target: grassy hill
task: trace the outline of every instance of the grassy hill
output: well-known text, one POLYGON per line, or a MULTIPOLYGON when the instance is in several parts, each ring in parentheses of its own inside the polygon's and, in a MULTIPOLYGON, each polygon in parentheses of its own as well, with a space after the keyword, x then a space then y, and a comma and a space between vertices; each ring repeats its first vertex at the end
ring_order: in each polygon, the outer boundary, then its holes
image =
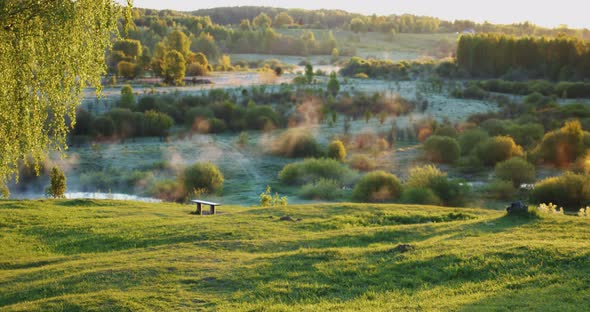
POLYGON ((221 207, 222 215, 198 217, 190 214, 194 207, 184 205, 82 200, 60 200, 56 201, 0 201, 0 311, 64 311, 223 310, 389 311, 394 310, 527 310, 581 311, 590 309, 590 218, 545 215, 541 219, 508 218, 500 211, 416 206, 338 204, 293 206, 278 208, 221 207), (288 216, 302 221, 280 221, 281 216, 288 216))

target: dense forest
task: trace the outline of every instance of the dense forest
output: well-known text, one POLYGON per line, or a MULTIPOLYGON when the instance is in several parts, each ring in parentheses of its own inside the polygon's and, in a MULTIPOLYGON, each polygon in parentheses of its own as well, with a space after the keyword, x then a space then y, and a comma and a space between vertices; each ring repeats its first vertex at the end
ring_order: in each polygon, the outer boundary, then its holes
POLYGON ((460 68, 473 76, 480 77, 494 77, 507 76, 512 79, 520 80, 524 79, 539 78, 554 80, 583 80, 590 77, 590 44, 586 41, 580 40, 572 37, 560 36, 554 38, 538 37, 516 37, 498 34, 479 34, 461 37, 458 44, 457 57, 457 62, 460 68))

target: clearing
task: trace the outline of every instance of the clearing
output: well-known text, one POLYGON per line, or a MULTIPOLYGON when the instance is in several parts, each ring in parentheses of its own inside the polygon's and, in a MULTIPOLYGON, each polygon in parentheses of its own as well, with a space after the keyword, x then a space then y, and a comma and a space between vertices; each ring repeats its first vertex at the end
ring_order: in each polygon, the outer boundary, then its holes
POLYGON ((85 200, 0 201, 0 311, 44 311, 53 310, 86 311, 209 310, 222 311, 285 310, 326 311, 458 310, 462 311, 483 310, 506 311, 525 310, 582 311, 590 309, 590 219, 572 216, 546 215, 539 219, 505 217, 503 211, 400 205, 350 204, 297 205, 280 208, 254 208, 222 206, 219 215, 199 217, 188 214, 196 207, 187 205, 85 200), (280 221, 284 215, 300 221, 280 221))

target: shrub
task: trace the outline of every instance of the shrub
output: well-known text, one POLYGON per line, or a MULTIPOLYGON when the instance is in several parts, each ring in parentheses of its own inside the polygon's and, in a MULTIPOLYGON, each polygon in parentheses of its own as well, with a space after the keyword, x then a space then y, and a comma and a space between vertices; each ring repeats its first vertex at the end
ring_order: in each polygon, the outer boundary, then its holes
POLYGON ((148 111, 144 113, 144 134, 147 136, 163 136, 167 135, 169 130, 174 123, 173 119, 169 116, 167 114, 155 111, 148 111))
POLYGON ((286 165, 281 171, 278 176, 282 182, 291 185, 299 185, 314 182, 322 178, 340 182, 342 185, 350 183, 355 177, 356 173, 341 163, 333 159, 317 159, 311 158, 303 161, 286 165))
POLYGON ((152 96, 142 96, 138 101, 137 107, 138 111, 143 112, 151 110, 157 110, 157 101, 156 97, 152 96))
POLYGON ((227 130, 227 126, 225 122, 225 121, 222 120, 217 118, 212 118, 208 120, 208 132, 211 133, 222 133, 226 131, 227 130))
POLYGON ((323 154, 320 146, 312 135, 308 131, 297 129, 291 129, 282 134, 273 144, 273 154, 279 155, 292 158, 315 157, 319 157, 323 154))
POLYGON ((66 177, 64 173, 57 167, 53 167, 50 173, 50 186, 46 189, 46 193, 48 197, 57 198, 64 198, 67 186, 66 183, 66 177))
POLYGON ((516 189, 511 181, 497 180, 493 180, 490 184, 486 186, 485 191, 489 197, 499 200, 513 200, 518 193, 518 190, 516 189))
POLYGON ((485 120, 485 121, 481 123, 481 128, 482 128, 491 136, 495 136, 506 135, 508 132, 508 127, 510 123, 510 121, 502 120, 493 118, 491 119, 485 120))
POLYGON ((190 192, 196 189, 203 189, 207 191, 207 193, 211 194, 221 191, 224 181, 223 175, 217 166, 209 161, 205 163, 197 163, 185 169, 182 178, 183 185, 186 192, 190 192))
POLYGON ((269 130, 277 127, 281 125, 280 117, 271 107, 267 106, 256 106, 249 107, 246 113, 245 118, 246 125, 247 129, 256 130, 269 130))
POLYGON ((133 109, 135 105, 135 98, 134 96, 132 87, 130 85, 126 85, 122 87, 121 92, 121 97, 119 103, 119 107, 124 108, 133 109))
POLYGON ((354 155, 350 161, 350 167, 357 170, 366 172, 374 170, 376 168, 376 164, 374 160, 364 155, 354 155))
POLYGON ((518 144, 525 147, 532 147, 538 143, 542 138, 545 132, 544 128, 541 124, 531 123, 525 124, 513 124, 508 126, 506 134, 512 137, 515 141, 518 144))
POLYGON ((475 151, 477 156, 482 162, 484 165, 491 166, 495 165, 496 163, 504 161, 512 157, 518 156, 522 156, 523 152, 522 148, 514 142, 513 138, 506 136, 497 136, 492 138, 491 138, 486 141, 481 143, 477 146, 475 151))
POLYGON ((305 199, 324 200, 334 200, 342 197, 342 190, 340 185, 338 181, 326 179, 322 178, 315 182, 306 184, 302 187, 298 195, 305 199))
POLYGON ((93 133, 98 136, 105 137, 110 137, 114 134, 115 130, 115 126, 113 120, 110 118, 106 116, 100 116, 94 120, 93 125, 92 124, 93 133))
POLYGON ((353 197, 356 201, 367 202, 384 202, 398 199, 402 192, 402 186, 398 178, 393 174, 382 171, 373 171, 362 177, 357 183, 353 191, 353 197))
POLYGON ((495 171, 496 176, 500 179, 512 182, 515 188, 517 188, 524 183, 529 183, 535 181, 535 167, 531 164, 525 160, 519 157, 515 157, 508 160, 496 164, 495 171))
POLYGON ((434 197, 431 196, 425 191, 420 194, 418 191, 412 190, 405 196, 412 196, 412 198, 428 198, 432 200, 428 203, 435 204, 442 204, 452 206, 462 206, 465 204, 469 191, 469 187, 465 184, 458 180, 448 179, 447 174, 442 172, 434 166, 430 165, 412 168, 409 172, 409 177, 406 185, 411 189, 419 189, 431 191, 434 197))
POLYGON ((445 177, 448 175, 439 170, 436 166, 432 165, 427 165, 421 166, 414 167, 409 170, 409 175, 408 180, 406 184, 410 187, 415 188, 424 188, 429 187, 432 180, 437 177, 445 177))
POLYGON ((587 206, 590 202, 590 175, 578 174, 567 172, 561 176, 553 177, 545 179, 535 184, 534 190, 531 193, 531 201, 535 203, 547 203, 551 202, 569 209, 579 209, 579 207, 587 206))
POLYGON ((151 196, 158 199, 166 201, 181 202, 186 198, 186 192, 182 184, 177 181, 173 180, 162 180, 164 181, 159 181, 152 186, 149 192, 151 196))
POLYGON ((343 162, 346 158, 346 149, 342 141, 338 140, 334 140, 329 144, 327 154, 328 157, 343 162))
POLYGON ((406 203, 412 204, 427 205, 440 205, 441 201, 435 193, 430 189, 426 188, 421 188, 411 187, 406 189, 405 189, 402 195, 402 201, 406 203))
POLYGON ((444 205, 449 206, 464 206, 467 200, 470 190, 469 186, 461 181, 456 179, 449 179, 445 176, 432 177, 429 184, 429 188, 439 197, 444 205))
POLYGON ((454 127, 450 126, 444 126, 437 128, 434 133, 434 135, 439 136, 444 136, 453 138, 457 138, 458 134, 456 129, 454 127))
POLYGON ((464 132, 459 138, 458 141, 461 148, 462 155, 466 155, 470 154, 473 149, 480 143, 485 141, 489 139, 489 135, 484 131, 480 129, 475 129, 464 132))
POLYGON ((444 163, 452 163, 456 162, 459 158, 461 154, 461 150, 458 141, 455 139, 450 137, 436 136, 436 135, 428 138, 424 144, 424 149, 426 157, 430 160, 435 162, 444 163))
POLYGON ((485 98, 487 94, 483 89, 478 86, 474 84, 472 84, 466 88, 461 92, 455 95, 462 98, 469 99, 475 99, 480 100, 485 98))
POLYGON ((192 127, 196 131, 198 127, 199 121, 203 121, 214 117, 214 113, 210 108, 206 107, 198 106, 200 107, 194 107, 189 109, 185 114, 185 119, 187 126, 192 127))
POLYGON ((584 156, 586 149, 584 138, 585 134, 581 127, 580 121, 568 121, 561 129, 549 132, 543 138, 541 142, 533 151, 533 153, 540 161, 552 164, 559 167, 564 167, 569 165, 581 156, 584 156))

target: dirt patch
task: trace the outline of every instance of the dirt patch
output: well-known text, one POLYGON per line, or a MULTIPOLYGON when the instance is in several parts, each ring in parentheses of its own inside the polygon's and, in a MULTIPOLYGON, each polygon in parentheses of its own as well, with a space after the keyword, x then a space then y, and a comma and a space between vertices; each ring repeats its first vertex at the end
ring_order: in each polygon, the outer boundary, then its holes
POLYGON ((391 252, 396 253, 404 253, 415 250, 415 246, 408 244, 400 244, 391 250, 391 252))
POLYGON ((279 219, 280 221, 284 221, 295 222, 302 221, 302 219, 301 218, 295 219, 290 216, 284 216, 279 219))

